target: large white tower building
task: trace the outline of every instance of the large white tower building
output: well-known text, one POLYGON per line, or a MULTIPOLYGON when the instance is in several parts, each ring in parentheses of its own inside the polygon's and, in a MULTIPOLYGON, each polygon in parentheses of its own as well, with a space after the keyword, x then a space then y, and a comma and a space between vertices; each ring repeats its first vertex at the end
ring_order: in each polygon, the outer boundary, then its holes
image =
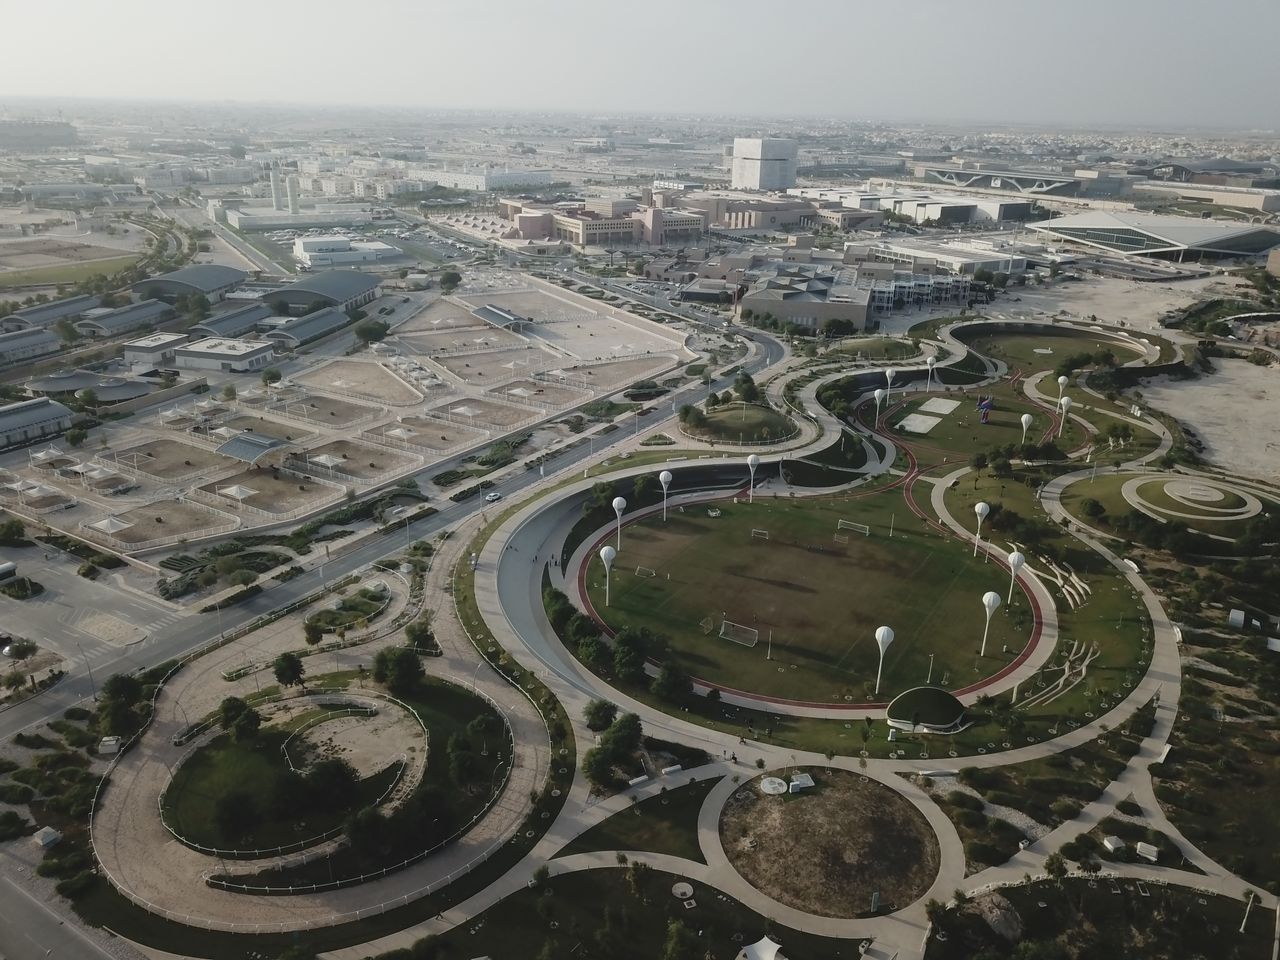
POLYGON ((734 189, 781 191, 795 186, 797 166, 797 142, 791 139, 771 138, 735 138, 733 150, 731 182, 734 189))

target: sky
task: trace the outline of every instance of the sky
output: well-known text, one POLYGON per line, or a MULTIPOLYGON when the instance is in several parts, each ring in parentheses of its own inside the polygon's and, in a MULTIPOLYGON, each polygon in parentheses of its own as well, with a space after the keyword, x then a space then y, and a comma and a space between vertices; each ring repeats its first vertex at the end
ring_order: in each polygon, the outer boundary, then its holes
POLYGON ((855 119, 960 120, 1089 126, 1280 128, 1280 0, 828 0, 820 4, 764 0, 432 0, 203 0, 0 0, 4 32, 0 114, 7 96, 202 100, 498 110, 840 117, 855 119))

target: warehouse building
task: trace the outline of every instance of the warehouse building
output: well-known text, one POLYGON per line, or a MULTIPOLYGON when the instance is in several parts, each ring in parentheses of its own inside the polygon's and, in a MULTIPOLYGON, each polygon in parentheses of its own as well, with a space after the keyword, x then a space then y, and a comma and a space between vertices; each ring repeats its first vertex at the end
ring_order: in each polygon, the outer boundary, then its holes
POLYGON ((157 333, 127 342, 123 345, 123 357, 126 364, 145 366, 149 368, 174 366, 174 352, 177 347, 188 342, 189 338, 186 334, 172 333, 157 333))
POLYGON ((285 310, 290 314, 303 314, 321 307, 333 307, 341 311, 360 307, 371 302, 381 295, 382 291, 378 278, 354 271, 333 270, 315 273, 276 290, 263 294, 262 300, 273 307, 285 310))
POLYGON ((1135 254, 1179 261, 1230 256, 1244 256, 1260 254, 1280 244, 1280 230, 1260 226, 1188 217, 1106 212, 1099 211, 1061 217, 1027 225, 1032 229, 1049 236, 1116 253, 1135 254))
POLYGON ((0 364, 10 365, 34 358, 55 354, 61 350, 62 342, 58 336, 46 329, 31 328, 0 334, 0 364))
POLYGON ((180 296, 204 295, 212 302, 220 301, 230 292, 248 279, 248 273, 232 267, 216 264, 197 264, 134 283, 132 290, 142 298, 157 299, 172 303, 180 296))
POLYGON ((237 338, 256 329, 261 322, 277 315, 263 303, 253 302, 222 313, 217 314, 190 328, 192 335, 223 338, 237 338))
POLYGON ((3 318, 0 324, 6 332, 35 328, 46 329, 64 319, 74 321, 80 319, 86 311, 99 307, 101 300, 95 296, 81 295, 26 307, 3 318))
POLYGON ((149 327, 175 316, 175 312, 170 305, 159 300, 144 300, 138 303, 104 311, 89 311, 82 320, 75 323, 76 330, 86 337, 97 338, 115 336, 142 328, 149 327))
POLYGON ((294 349, 335 332, 353 321, 344 310, 332 306, 305 315, 289 318, 283 322, 267 329, 263 335, 263 339, 287 349, 294 349))
POLYGON ((293 256, 299 264, 309 269, 343 264, 379 261, 403 256, 401 250, 383 241, 377 240, 356 240, 340 235, 297 237, 293 244, 293 256))
POLYGON ((57 401, 41 397, 0 407, 0 449, 5 449, 58 435, 70 428, 72 421, 72 411, 57 401))

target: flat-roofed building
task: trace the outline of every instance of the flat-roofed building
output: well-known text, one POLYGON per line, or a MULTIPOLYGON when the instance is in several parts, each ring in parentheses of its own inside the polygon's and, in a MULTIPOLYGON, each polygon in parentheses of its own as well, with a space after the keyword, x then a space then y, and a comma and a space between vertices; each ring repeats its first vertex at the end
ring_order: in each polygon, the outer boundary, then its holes
POLYGON ((123 346, 123 356, 126 363, 154 367, 174 365, 174 352, 177 347, 188 342, 189 338, 187 334, 161 332, 126 342, 123 346))
POLYGON ((226 372, 250 372, 259 370, 269 365, 275 356, 273 343, 230 338, 208 338, 176 347, 174 354, 175 365, 181 369, 212 370, 226 372))
POLYGON ((1061 217, 1027 225, 1032 229, 1049 236, 1116 253, 1141 255, 1178 260, 1261 254, 1280 244, 1280 231, 1265 226, 1188 217, 1096 211, 1061 217))
POLYGON ((759 317, 767 316, 817 330, 828 319, 849 321, 858 331, 867 329, 869 291, 855 287, 856 273, 850 268, 828 269, 809 265, 780 264, 763 274, 739 300, 741 307, 759 317))
POLYGON ((734 138, 731 173, 731 185, 736 189, 780 191, 794 186, 796 181, 798 145, 795 140, 780 138, 734 138))
POLYGON ((61 403, 45 396, 0 407, 0 450, 56 436, 70 428, 72 421, 72 411, 61 403))

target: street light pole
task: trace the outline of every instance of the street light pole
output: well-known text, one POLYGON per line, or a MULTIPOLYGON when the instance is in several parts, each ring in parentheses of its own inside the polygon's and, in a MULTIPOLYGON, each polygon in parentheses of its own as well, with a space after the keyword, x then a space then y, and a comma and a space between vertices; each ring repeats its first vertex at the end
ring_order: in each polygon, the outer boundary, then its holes
POLYGON ((85 664, 87 673, 91 686, 92 698, 93 702, 97 702, 96 684, 94 680, 90 664, 86 655, 78 639, 76 645, 81 654, 85 664))

